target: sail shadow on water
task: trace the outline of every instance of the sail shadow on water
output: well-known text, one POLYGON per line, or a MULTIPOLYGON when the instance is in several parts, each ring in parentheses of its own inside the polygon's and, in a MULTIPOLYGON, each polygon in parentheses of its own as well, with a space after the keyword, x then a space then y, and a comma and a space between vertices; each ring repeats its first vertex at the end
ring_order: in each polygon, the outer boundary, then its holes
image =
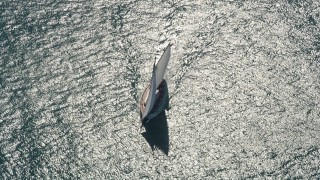
POLYGON ((141 98, 140 105, 140 113, 142 125, 141 127, 145 127, 146 132, 141 134, 145 137, 153 151, 156 147, 162 150, 167 156, 169 149, 169 144, 168 125, 165 110, 169 110, 169 95, 168 91, 167 82, 163 79, 166 68, 170 58, 171 48, 172 44, 169 44, 162 55, 159 61, 153 65, 152 77, 150 83, 146 88, 141 98))
POLYGON ((142 133, 142 135, 146 140, 150 146, 152 150, 159 149, 164 153, 167 155, 168 155, 169 149, 169 137, 168 124, 166 115, 165 111, 162 111, 159 115, 144 125, 144 127, 146 131, 142 133))

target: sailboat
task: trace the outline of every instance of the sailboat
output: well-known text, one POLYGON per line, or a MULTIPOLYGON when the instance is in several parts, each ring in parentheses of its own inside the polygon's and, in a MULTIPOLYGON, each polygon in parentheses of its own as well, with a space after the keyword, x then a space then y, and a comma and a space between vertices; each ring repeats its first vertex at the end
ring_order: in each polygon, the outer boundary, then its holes
POLYGON ((169 97, 167 84, 165 80, 163 79, 170 57, 172 44, 169 44, 166 48, 164 52, 161 57, 157 63, 155 62, 153 66, 152 77, 150 83, 145 89, 140 101, 140 113, 142 124, 143 125, 153 118, 157 117, 157 115, 166 109, 167 111, 169 108, 169 97))

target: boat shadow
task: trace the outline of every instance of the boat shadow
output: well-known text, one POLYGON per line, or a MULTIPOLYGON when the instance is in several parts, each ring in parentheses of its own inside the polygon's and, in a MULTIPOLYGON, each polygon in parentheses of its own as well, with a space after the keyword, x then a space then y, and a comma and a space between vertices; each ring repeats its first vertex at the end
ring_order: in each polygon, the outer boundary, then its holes
POLYGON ((143 125, 146 131, 142 133, 141 133, 148 143, 153 152, 156 148, 160 150, 168 156, 169 148, 169 135, 167 119, 166 114, 164 109, 159 115, 143 125))

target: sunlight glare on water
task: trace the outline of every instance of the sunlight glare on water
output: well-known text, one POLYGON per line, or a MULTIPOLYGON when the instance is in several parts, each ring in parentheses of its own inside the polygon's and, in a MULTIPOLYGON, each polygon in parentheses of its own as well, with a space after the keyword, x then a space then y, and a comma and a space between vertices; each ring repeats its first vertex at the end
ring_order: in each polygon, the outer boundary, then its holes
MULTIPOLYGON (((204 179, 280 178, 293 178, 316 179, 320 177, 319 122, 320 28, 320 3, 316 1, 289 0, 280 2, 264 1, 185 1, 77 1, 13 2, 6 0, 0 3, 0 179, 130 179, 134 178, 157 179, 204 179), (160 57, 164 49, 169 43, 173 43, 171 57, 165 77, 168 83, 171 109, 166 114, 168 149, 168 155, 152 145, 140 132, 139 99, 150 80, 154 59, 160 57)), ((160 122, 150 122, 156 127, 161 126, 160 122)), ((151 132, 162 130, 150 128, 151 132)))

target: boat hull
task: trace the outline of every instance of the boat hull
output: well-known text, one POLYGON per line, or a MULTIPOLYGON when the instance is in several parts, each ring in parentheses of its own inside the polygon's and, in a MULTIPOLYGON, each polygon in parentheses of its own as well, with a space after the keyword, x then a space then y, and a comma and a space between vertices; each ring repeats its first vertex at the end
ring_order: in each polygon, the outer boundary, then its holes
MULTIPOLYGON (((142 118, 143 123, 144 121, 154 119, 160 113, 166 109, 167 111, 169 107, 169 97, 167 84, 165 80, 162 80, 160 84, 157 89, 156 94, 156 99, 153 107, 149 114, 143 119, 142 118)), ((146 103, 147 102, 150 89, 150 85, 145 89, 140 101, 140 114, 141 118, 144 111, 145 111, 146 103)))

